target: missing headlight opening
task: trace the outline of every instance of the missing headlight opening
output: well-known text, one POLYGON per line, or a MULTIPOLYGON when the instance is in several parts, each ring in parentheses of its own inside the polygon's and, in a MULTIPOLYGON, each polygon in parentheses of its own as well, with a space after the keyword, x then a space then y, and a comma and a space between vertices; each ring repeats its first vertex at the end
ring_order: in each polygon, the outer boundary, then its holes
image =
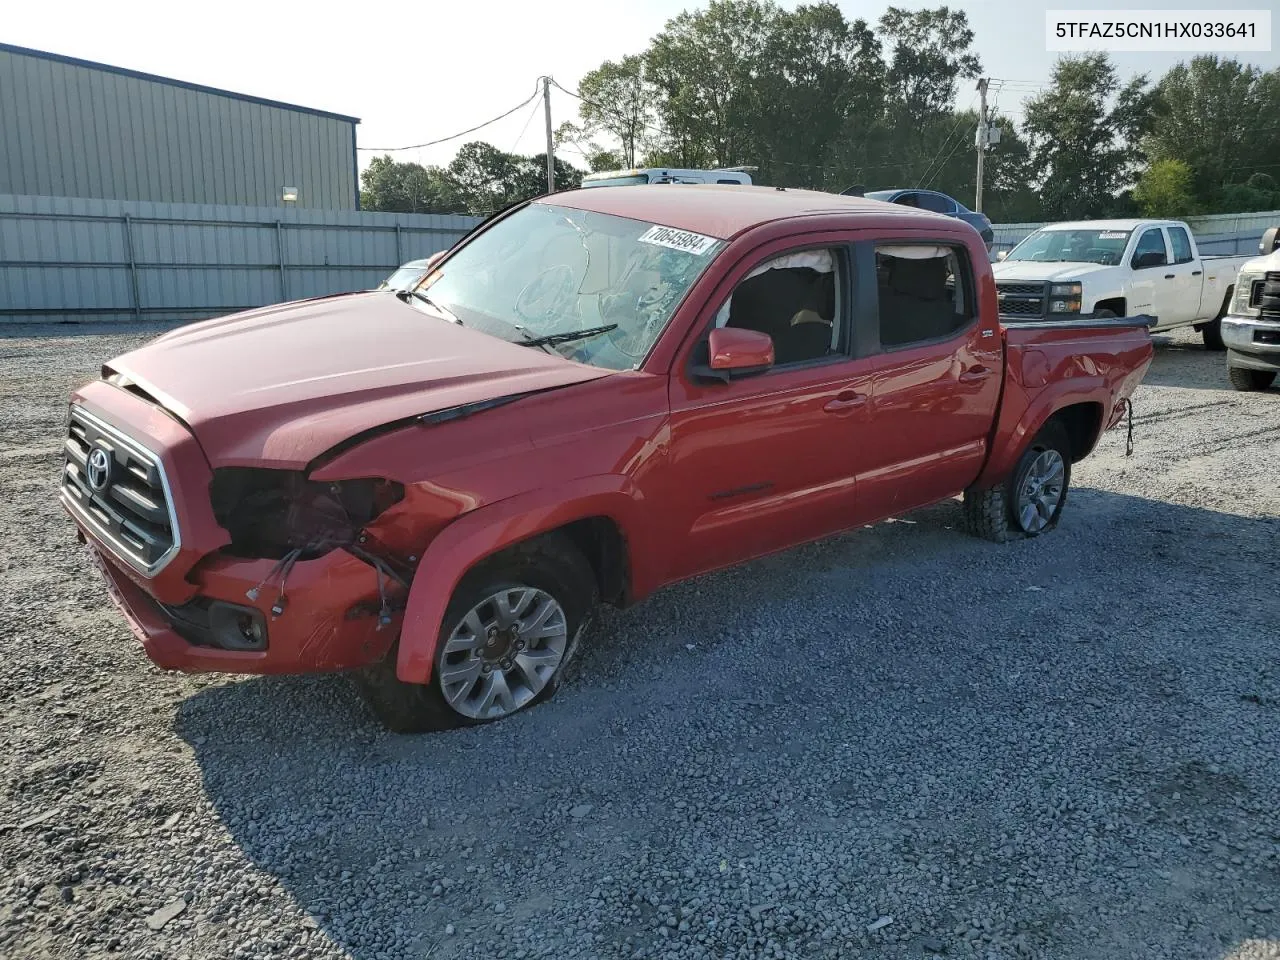
POLYGON ((380 478, 366 478, 322 483, 309 480, 299 471, 239 467, 216 469, 209 489, 215 520, 231 536, 230 553, 246 558, 311 559, 336 548, 350 548, 358 543, 363 528, 404 497, 402 485, 380 478))

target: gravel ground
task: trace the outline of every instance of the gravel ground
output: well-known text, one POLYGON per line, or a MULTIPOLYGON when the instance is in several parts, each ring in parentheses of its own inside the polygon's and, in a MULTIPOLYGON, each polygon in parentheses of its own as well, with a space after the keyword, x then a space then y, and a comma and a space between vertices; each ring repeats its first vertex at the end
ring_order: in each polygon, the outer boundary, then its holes
POLYGON ((166 675, 152 667, 107 602, 53 497, 65 395, 104 360, 144 338, 140 331, 54 329, 0 343, 0 956, 8 958, 571 958, 739 958, 914 957, 1280 959, 1280 681, 1277 535, 1280 531, 1280 391, 1244 396, 1228 389, 1222 355, 1206 354, 1191 337, 1161 338, 1152 372, 1136 397, 1134 457, 1114 430, 1081 468, 1061 528, 1040 540, 1001 547, 960 535, 954 502, 667 590, 640 607, 603 618, 576 678, 550 704, 492 727, 408 738, 381 732, 343 677, 255 679, 166 675))

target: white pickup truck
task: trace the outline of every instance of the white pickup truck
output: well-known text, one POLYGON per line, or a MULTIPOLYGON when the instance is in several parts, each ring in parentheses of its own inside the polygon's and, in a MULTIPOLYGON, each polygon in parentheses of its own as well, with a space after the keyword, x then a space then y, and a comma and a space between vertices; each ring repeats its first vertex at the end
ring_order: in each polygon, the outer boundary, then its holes
POLYGON ((1201 257, 1189 228, 1183 221, 1130 219, 1051 224, 1033 232, 993 265, 1002 322, 1130 316, 1147 313, 1157 319, 1151 330, 1158 332, 1191 325, 1201 332, 1208 349, 1224 349, 1220 321, 1229 306, 1237 273, 1250 255, 1201 257))
POLYGON ((1260 256, 1245 263, 1240 271, 1236 294, 1222 325, 1227 354, 1229 380, 1235 388, 1242 391, 1265 390, 1273 384, 1280 372, 1280 227, 1272 227, 1265 232, 1259 246, 1260 256))

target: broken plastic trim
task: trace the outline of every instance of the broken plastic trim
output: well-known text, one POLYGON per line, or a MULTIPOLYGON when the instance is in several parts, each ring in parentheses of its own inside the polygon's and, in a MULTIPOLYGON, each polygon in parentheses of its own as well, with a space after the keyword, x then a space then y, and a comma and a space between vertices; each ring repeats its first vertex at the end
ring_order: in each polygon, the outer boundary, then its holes
POLYGON ((473 402, 418 416, 417 421, 426 424, 436 424, 461 419, 486 410, 505 405, 531 395, 537 391, 531 391, 482 401, 473 402))
POLYGON ((536 394, 561 389, 564 384, 551 387, 463 404, 437 411, 413 415, 368 428, 340 442, 315 458, 306 466, 305 473, 309 474, 350 450, 374 438, 414 424, 435 425, 465 418, 474 414, 505 405, 536 394))

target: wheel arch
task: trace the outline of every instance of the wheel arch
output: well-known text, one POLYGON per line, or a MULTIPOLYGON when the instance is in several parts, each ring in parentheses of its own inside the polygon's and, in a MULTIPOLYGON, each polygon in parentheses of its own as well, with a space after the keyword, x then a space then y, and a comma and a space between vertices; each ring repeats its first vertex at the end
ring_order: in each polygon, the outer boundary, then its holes
MULTIPOLYGON (((1096 401, 1085 401, 1067 405, 1056 410, 1045 420, 1045 424, 1056 421, 1060 423, 1067 435, 1071 450, 1071 463, 1078 463, 1091 453, 1102 433, 1103 417, 1103 405, 1096 401)), ((1036 432, 1043 428, 1043 424, 1036 432)))
POLYGON ((1123 317, 1127 315, 1127 300, 1125 296, 1118 296, 1108 297, 1095 301, 1091 311, 1094 313, 1103 309, 1112 311, 1116 317, 1123 317))
POLYGON ((639 558, 656 555, 644 525, 638 522, 641 497, 628 479, 619 475, 583 478, 566 487, 534 491, 467 513, 443 529, 424 551, 409 591, 397 656, 396 675, 405 682, 426 683, 431 677, 439 635, 449 601, 464 576, 481 562, 512 547, 553 533, 563 535, 582 551, 595 574, 602 599, 622 605, 650 590, 657 573, 642 563, 639 558))

